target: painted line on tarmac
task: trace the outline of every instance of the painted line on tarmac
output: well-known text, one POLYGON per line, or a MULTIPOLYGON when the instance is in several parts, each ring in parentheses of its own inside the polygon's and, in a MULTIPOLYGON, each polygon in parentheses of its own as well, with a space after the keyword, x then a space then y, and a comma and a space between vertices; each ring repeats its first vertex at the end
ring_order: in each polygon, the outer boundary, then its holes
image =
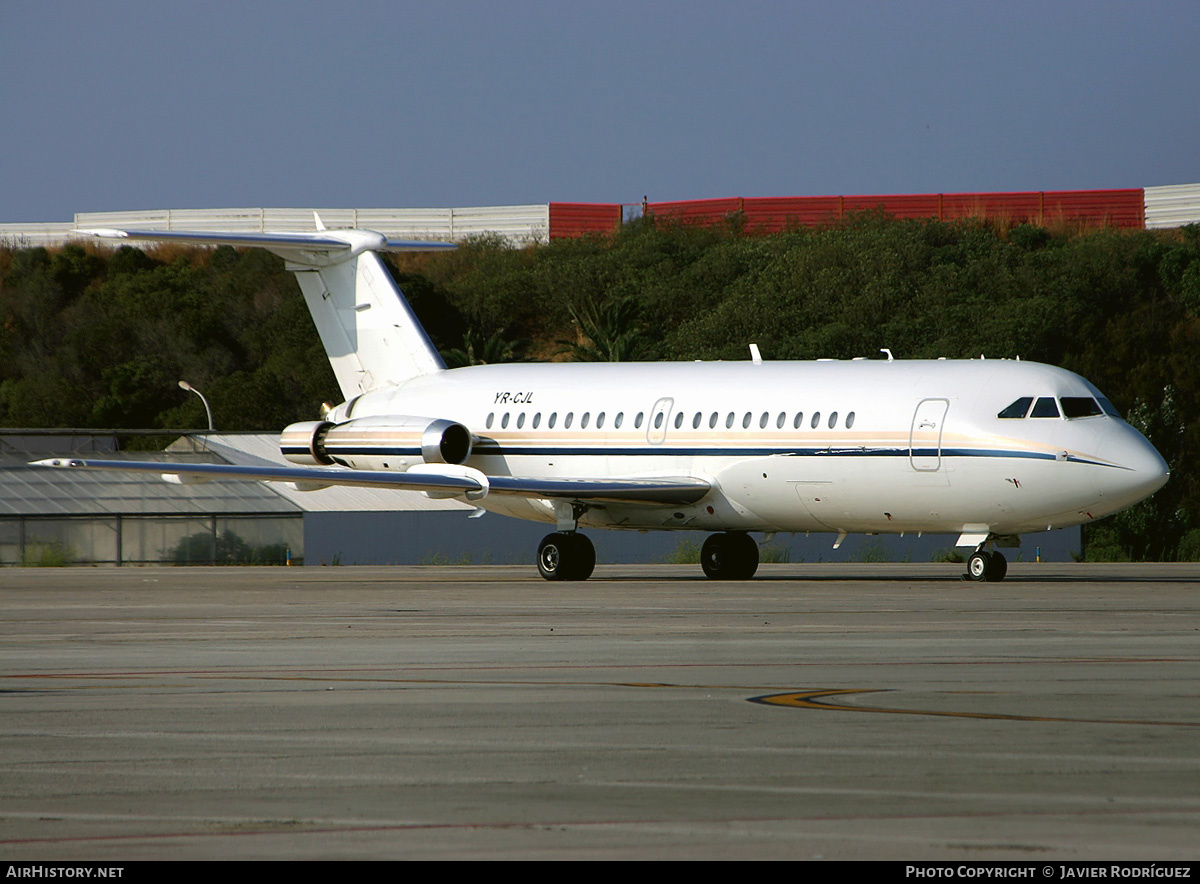
POLYGON ((853 705, 825 700, 833 697, 886 692, 887 689, 829 689, 813 691, 804 691, 765 695, 749 698, 750 702, 766 705, 815 710, 906 715, 914 715, 1015 721, 1134 725, 1189 727, 1200 727, 1200 722, 1121 719, 1076 718, 935 710, 907 709, 876 706, 853 705))

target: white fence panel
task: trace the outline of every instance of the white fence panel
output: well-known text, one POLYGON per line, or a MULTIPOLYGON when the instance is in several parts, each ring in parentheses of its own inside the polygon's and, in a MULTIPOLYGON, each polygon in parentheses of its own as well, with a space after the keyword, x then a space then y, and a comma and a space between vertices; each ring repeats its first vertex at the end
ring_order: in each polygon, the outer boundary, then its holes
POLYGON ((164 229, 170 226, 170 210, 151 210, 147 211, 106 212, 75 213, 75 229, 81 229, 116 227, 164 229))
POLYGON ((359 209, 357 215, 357 226, 378 231, 392 238, 442 241, 453 239, 453 214, 456 210, 448 208, 415 208, 413 209, 359 209))
POLYGON ((1145 227, 1150 228, 1170 228, 1200 222, 1200 184, 1144 187, 1145 213, 1145 227))
POLYGON ((314 211, 319 215, 322 223, 328 228, 358 227, 355 216, 356 210, 343 208, 265 208, 261 210, 262 218, 260 231, 271 232, 297 232, 312 231, 316 229, 314 211))
MULTIPOLYGON (((376 230, 390 237, 403 239, 459 241, 474 236, 495 234, 515 245, 549 241, 549 205, 537 205, 457 208, 371 209, 324 208, 315 210, 328 228, 353 227, 376 230)), ((230 208, 226 209, 79 213, 75 217, 74 229, 103 228, 132 228, 177 230, 251 232, 293 232, 315 230, 313 208, 230 208)), ((21 232, 39 225, 5 225, 21 232)))
POLYGON ((463 208, 453 210, 453 238, 457 240, 467 237, 495 233, 517 244, 533 242, 547 242, 549 238, 549 204, 540 205, 463 208))
POLYGON ((0 224, 0 245, 20 248, 59 245, 68 241, 75 225, 68 222, 56 223, 0 224))

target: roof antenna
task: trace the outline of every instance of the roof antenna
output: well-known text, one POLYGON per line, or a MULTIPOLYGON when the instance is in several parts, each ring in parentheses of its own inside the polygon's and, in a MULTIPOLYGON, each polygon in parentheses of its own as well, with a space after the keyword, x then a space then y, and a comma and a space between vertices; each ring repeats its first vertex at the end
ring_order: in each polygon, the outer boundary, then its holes
POLYGON ((879 352, 886 354, 888 362, 894 361, 893 355, 890 349, 886 348, 880 348, 879 352))
POLYGON ((749 348, 752 362, 756 365, 761 365, 763 360, 758 345, 755 343, 750 343, 749 348))
POLYGON ((313 210, 314 221, 315 225, 315 229, 318 231, 323 231, 327 229, 322 221, 319 216, 318 212, 315 210, 313 210))

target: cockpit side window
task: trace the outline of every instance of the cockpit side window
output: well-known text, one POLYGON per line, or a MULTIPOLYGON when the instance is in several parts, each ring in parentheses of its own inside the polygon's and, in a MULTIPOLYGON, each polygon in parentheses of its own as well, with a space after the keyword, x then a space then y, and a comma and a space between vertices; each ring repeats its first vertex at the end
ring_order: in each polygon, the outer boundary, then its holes
POLYGON ((1021 419, 1025 417, 1033 401, 1033 397, 1022 397, 1015 401, 1000 412, 997 417, 1003 419, 1021 419))
POLYGON ((1122 419, 1120 414, 1117 410, 1107 398, 1100 396, 1097 401, 1105 413, 1114 418, 1122 419))
POLYGON ((1058 407, 1053 397, 1041 397, 1037 399, 1031 412, 1030 417, 1035 418, 1056 418, 1060 417, 1058 407))
POLYGON ((1092 397, 1061 397, 1060 402, 1063 414, 1067 418, 1081 418, 1102 415, 1102 409, 1092 397))

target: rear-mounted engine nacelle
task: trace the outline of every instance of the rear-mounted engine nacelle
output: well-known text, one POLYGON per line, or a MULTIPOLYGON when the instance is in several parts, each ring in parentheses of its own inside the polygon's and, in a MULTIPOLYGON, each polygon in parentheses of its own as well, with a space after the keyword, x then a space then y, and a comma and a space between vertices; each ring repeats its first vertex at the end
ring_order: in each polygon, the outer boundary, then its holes
POLYGON ((285 458, 296 464, 325 466, 341 464, 358 469, 403 470, 420 463, 445 464, 463 464, 472 452, 472 435, 466 427, 454 421, 408 416, 379 416, 356 419, 339 424, 323 421, 308 421, 290 425, 281 433, 280 446, 285 458))

